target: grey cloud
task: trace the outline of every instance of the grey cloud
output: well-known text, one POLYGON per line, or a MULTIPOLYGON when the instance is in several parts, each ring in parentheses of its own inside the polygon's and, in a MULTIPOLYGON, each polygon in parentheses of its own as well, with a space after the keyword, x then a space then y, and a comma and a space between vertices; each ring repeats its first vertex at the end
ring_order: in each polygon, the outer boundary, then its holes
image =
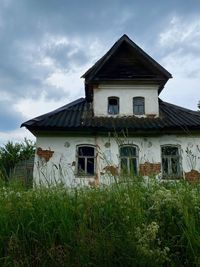
MULTIPOLYGON (((69 71, 73 65, 78 67, 90 61, 91 57, 87 47, 89 42, 93 42, 97 38, 105 47, 105 49, 109 48, 122 34, 127 33, 138 45, 145 44, 145 49, 157 60, 171 51, 166 47, 163 48, 163 52, 157 51, 156 40, 158 32, 162 32, 164 28, 169 27, 169 19, 174 13, 189 19, 194 15, 198 15, 200 11, 196 8, 199 4, 199 0, 184 1, 180 0, 159 1, 155 0, 142 0, 138 1, 134 0, 103 0, 99 1, 89 0, 21 0, 5 0, 0 2, 0 92, 7 92, 11 97, 10 107, 19 98, 23 97, 38 98, 45 92, 47 98, 52 99, 60 99, 69 95, 65 90, 45 84, 45 80, 55 71, 54 68, 62 70, 69 71), (48 43, 48 36, 67 37, 70 43, 57 45, 45 46, 44 41, 48 43), (51 58, 55 65, 51 66, 40 64, 45 57, 51 58), (78 38, 79 46, 71 41, 78 38)), ((184 44, 182 48, 185 51, 194 51, 190 53, 197 53, 197 48, 184 44)), ((19 117, 12 117, 8 109, 6 113, 10 119, 11 125, 18 121, 19 117)), ((0 112, 7 108, 2 104, 0 108, 0 112)), ((5 121, 4 128, 8 128, 5 121)), ((1 115, 0 120, 4 120, 1 115)))
POLYGON ((16 112, 16 110, 14 110, 12 106, 12 102, 8 101, 1 101, 0 104, 0 131, 8 131, 13 130, 19 127, 23 119, 20 113, 16 112))
POLYGON ((44 55, 53 59, 54 60, 55 60, 57 67, 62 68, 63 68, 66 70, 70 70, 71 64, 75 64, 78 66, 83 64, 89 60, 89 55, 87 55, 87 50, 85 51, 81 48, 80 48, 75 44, 62 44, 61 42, 61 44, 48 47, 49 48, 44 49, 44 55))

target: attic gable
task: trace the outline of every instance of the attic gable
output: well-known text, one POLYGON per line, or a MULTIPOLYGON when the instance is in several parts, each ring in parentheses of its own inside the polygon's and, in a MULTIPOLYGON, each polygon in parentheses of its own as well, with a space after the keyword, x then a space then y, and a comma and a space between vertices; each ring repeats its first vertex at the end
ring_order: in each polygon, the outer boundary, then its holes
POLYGON ((145 52, 131 40, 129 38, 127 35, 123 35, 111 48, 108 52, 87 71, 82 77, 85 78, 86 85, 93 83, 97 83, 103 81, 138 81, 155 82, 159 84, 159 94, 169 78, 172 78, 172 75, 158 63, 145 52))

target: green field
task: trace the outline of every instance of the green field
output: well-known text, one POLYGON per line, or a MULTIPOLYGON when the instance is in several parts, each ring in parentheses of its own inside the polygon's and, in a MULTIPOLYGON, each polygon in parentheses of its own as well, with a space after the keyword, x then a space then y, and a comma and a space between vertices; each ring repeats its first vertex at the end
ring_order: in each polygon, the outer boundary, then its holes
POLYGON ((2 183, 0 190, 0 266, 200 266, 200 186, 179 182, 161 184, 152 179, 148 183, 144 183, 139 179, 130 182, 117 183, 112 186, 95 189, 84 188, 70 190, 58 185, 51 188, 37 188, 28 190, 15 184, 9 185, 2 183))

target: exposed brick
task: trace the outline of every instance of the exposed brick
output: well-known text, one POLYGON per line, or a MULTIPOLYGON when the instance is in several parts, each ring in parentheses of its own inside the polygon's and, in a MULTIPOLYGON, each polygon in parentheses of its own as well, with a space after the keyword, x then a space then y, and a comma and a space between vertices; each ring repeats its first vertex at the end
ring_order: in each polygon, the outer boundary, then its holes
POLYGON ((200 172, 199 172, 196 170, 192 170, 189 172, 185 172, 185 178, 188 182, 192 183, 196 183, 200 182, 200 172))
POLYGON ((140 164, 139 169, 140 175, 145 176, 153 175, 157 174, 161 172, 161 164, 159 163, 153 163, 145 162, 144 164, 140 164))
POLYGON ((99 187, 100 182, 99 184, 99 178, 97 174, 96 174, 95 178, 92 180, 90 180, 88 184, 92 187, 99 187))
POLYGON ((54 151, 48 150, 43 150, 40 146, 38 149, 37 147, 37 152, 36 152, 38 156, 44 158, 47 163, 49 160, 53 155, 54 151))
POLYGON ((109 165, 105 167, 104 167, 103 171, 107 172, 105 173, 109 173, 114 176, 120 175, 119 174, 118 167, 112 166, 113 165, 109 165))

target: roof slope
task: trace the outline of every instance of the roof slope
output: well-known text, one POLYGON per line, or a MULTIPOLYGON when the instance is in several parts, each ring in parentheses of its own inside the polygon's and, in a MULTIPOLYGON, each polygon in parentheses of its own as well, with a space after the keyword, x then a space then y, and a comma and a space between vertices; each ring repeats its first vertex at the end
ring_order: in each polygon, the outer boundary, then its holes
POLYGON ((127 35, 123 35, 111 48, 108 52, 91 67, 82 77, 85 78, 87 84, 94 82, 109 80, 140 80, 157 81, 160 85, 159 93, 169 78, 173 78, 171 74, 157 62, 132 41, 127 35))
POLYGON ((97 132, 127 129, 136 132, 146 132, 157 131, 165 133, 175 130, 183 131, 187 132, 192 130, 196 130, 200 131, 200 112, 190 110, 159 100, 160 118, 139 118, 135 116, 113 117, 95 117, 93 114, 92 103, 87 102, 83 97, 73 102, 51 112, 30 120, 20 126, 24 126, 33 132, 46 131, 63 131, 67 132, 74 131, 81 132, 90 130, 99 131, 97 132))

